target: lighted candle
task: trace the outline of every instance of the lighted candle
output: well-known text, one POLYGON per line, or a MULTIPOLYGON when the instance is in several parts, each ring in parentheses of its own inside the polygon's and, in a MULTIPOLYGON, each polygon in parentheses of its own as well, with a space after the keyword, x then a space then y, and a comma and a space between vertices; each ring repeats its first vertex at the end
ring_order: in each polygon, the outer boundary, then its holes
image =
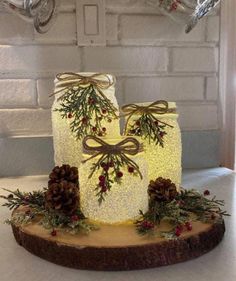
MULTIPOLYGON (((154 180, 158 177, 161 177, 169 179, 176 184, 178 190, 180 187, 182 171, 181 162, 182 149, 181 142, 181 135, 179 126, 177 121, 178 115, 175 111, 176 107, 176 104, 172 102, 168 102, 168 112, 159 114, 152 113, 156 120, 158 120, 161 122, 155 121, 158 126, 164 126, 164 128, 159 131, 158 138, 162 141, 158 143, 154 140, 149 138, 148 133, 143 135, 141 138, 144 144, 145 151, 144 156, 148 164, 149 168, 148 175, 149 173, 149 180, 154 180), (161 142, 163 145, 162 147, 161 142)), ((136 111, 136 113, 132 114, 128 121, 127 127, 126 134, 131 135, 139 135, 138 126, 139 128, 139 119, 142 114, 140 111, 136 111)), ((139 106, 147 106, 151 103, 144 103, 142 104, 136 104, 139 106)), ((149 126, 147 122, 145 126, 149 126)))
MULTIPOLYGON (((135 155, 125 155, 136 164, 140 172, 140 174, 131 166, 122 166, 117 174, 119 183, 114 180, 114 170, 117 163, 112 163, 112 167, 110 167, 108 172, 112 175, 113 182, 109 190, 104 193, 104 200, 99 204, 98 198, 99 198, 98 194, 100 190, 102 191, 103 187, 107 185, 102 183, 105 181, 102 168, 96 169, 96 170, 90 179, 89 175, 92 167, 97 164, 101 156, 101 155, 89 160, 80 166, 79 172, 80 178, 80 199, 81 209, 85 216, 96 221, 106 223, 119 223, 138 218, 140 209, 145 213, 148 209, 148 196, 147 192, 148 184, 148 177, 147 164, 145 160, 143 152, 139 152, 135 155)), ((104 139, 108 144, 113 145, 127 138, 120 137, 119 139, 104 139)), ((84 159, 86 160, 92 155, 84 153, 84 159)), ((90 140, 91 146, 96 146, 97 144, 90 140)), ((109 155, 113 155, 111 151, 109 155)))
POLYGON ((54 147, 54 159, 56 165, 61 165, 65 163, 74 166, 79 167, 82 157, 82 149, 81 144, 83 137, 88 134, 105 135, 108 137, 116 137, 120 135, 119 119, 115 119, 113 115, 109 114, 110 108, 105 107, 110 103, 117 111, 116 113, 118 116, 118 105, 115 96, 115 79, 112 75, 106 74, 84 73, 73 74, 67 73, 68 74, 63 74, 55 80, 55 100, 52 109, 52 123, 54 147), (75 107, 73 112, 55 111, 56 110, 65 109, 69 108, 70 103, 74 102, 74 91, 77 91, 75 95, 84 95, 83 102, 77 105, 78 109, 75 107), (96 95, 91 95, 90 90, 95 88, 96 92, 96 95), (80 116, 79 122, 74 118, 81 113, 85 116, 80 116), (101 110, 97 116, 94 112, 89 110, 101 110), (98 103, 98 99, 105 105, 102 109, 100 103, 98 103), (74 126, 74 130, 72 133, 72 126, 75 121, 78 123, 74 126), (72 89, 72 95, 68 94, 68 90, 72 89), (67 93, 67 101, 62 99, 67 93), (84 131, 80 132, 79 131, 84 125, 84 131), (87 77, 92 80, 85 81, 86 76, 87 77), (88 92, 81 92, 80 89, 83 91, 88 89, 88 92), (63 107, 62 103, 66 104, 67 107, 63 107), (86 107, 87 112, 83 112, 86 107), (100 123, 100 129, 97 124, 100 123), (63 113, 65 115, 63 119, 63 113))

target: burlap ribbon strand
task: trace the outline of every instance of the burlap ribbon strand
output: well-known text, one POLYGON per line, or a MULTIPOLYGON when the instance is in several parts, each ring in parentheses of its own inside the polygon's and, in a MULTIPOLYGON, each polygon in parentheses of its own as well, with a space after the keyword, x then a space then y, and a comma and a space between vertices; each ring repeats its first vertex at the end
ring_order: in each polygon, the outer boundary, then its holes
MULTIPOLYGON (((109 144, 103 140, 95 136, 89 135, 84 138, 83 143, 82 142, 84 152, 88 154, 92 154, 92 156, 81 162, 84 163, 98 156, 101 156, 98 161, 97 163, 101 163, 106 156, 110 154, 112 155, 116 155, 120 157, 121 161, 136 168, 136 170, 139 174, 142 179, 142 176, 139 170, 139 168, 137 164, 126 155, 135 155, 143 151, 143 145, 136 139, 132 137, 128 137, 125 139, 114 145, 109 144), (89 145, 88 142, 92 140, 99 145, 93 146, 89 145)), ((94 171, 90 174, 89 178, 93 175, 94 171)))

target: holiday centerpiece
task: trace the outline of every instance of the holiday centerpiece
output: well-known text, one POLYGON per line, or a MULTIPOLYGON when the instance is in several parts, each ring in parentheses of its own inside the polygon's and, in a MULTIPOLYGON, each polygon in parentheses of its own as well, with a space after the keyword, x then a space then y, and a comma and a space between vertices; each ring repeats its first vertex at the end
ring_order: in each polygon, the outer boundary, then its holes
POLYGON ((126 117, 125 133, 122 137, 119 133, 118 107, 114 93, 114 77, 102 74, 84 74, 66 73, 57 76, 56 99, 53 106, 52 114, 55 156, 56 165, 49 175, 47 187, 30 192, 6 190, 7 194, 1 196, 5 201, 4 205, 14 212, 6 222, 11 225, 16 241, 32 253, 57 264, 82 269, 109 270, 124 270, 148 268, 182 262, 201 255, 214 248, 222 240, 225 230, 223 216, 228 214, 221 209, 225 202, 209 197, 211 193, 207 190, 202 194, 195 190, 186 190, 180 187, 181 169, 181 142, 175 103, 161 101, 145 104, 132 104, 123 106, 121 116, 126 117))

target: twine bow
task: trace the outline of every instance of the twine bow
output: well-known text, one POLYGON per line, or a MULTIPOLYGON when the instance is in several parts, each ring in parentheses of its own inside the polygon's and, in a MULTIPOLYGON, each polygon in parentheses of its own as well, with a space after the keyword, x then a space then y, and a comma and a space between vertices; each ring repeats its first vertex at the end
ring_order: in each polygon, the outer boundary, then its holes
MULTIPOLYGON (((109 75, 100 73, 96 73, 90 76, 84 76, 80 74, 71 72, 64 72, 66 73, 61 73, 56 75, 57 80, 60 82, 60 89, 51 94, 50 96, 53 96, 66 90, 68 90, 74 88, 74 87, 85 88, 89 87, 91 84, 103 97, 103 98, 107 99, 107 97, 103 94, 102 90, 108 89, 110 87, 115 84, 115 77, 112 76, 112 80, 109 75), (103 78, 101 79, 98 78, 103 78)), ((66 93, 65 93, 58 99, 62 99, 66 93)))
POLYGON ((145 106, 143 106, 135 104, 128 104, 124 106, 120 109, 125 113, 121 116, 124 117, 128 116, 125 126, 125 134, 127 131, 127 129, 130 118, 134 115, 144 115, 144 114, 148 115, 152 115, 153 119, 158 122, 170 127, 174 127, 156 118, 154 115, 155 114, 163 115, 169 113, 176 113, 176 109, 174 108, 169 108, 168 103, 168 102, 164 100, 160 100, 155 102, 154 102, 149 105, 145 106))
POLYGON ((84 163, 96 157, 101 155, 101 156, 95 165, 93 169, 91 175, 90 173, 89 178, 91 178, 96 169, 100 167, 101 163, 108 157, 106 156, 110 156, 115 155, 117 160, 118 157, 120 161, 120 163, 125 164, 132 167, 137 171, 141 178, 142 180, 142 175, 140 171, 139 172, 139 167, 134 161, 130 159, 127 155, 135 155, 143 151, 143 146, 139 141, 132 137, 128 137, 125 139, 114 145, 109 144, 103 140, 95 136, 89 135, 84 138, 84 139, 82 143, 84 151, 85 152, 89 154, 92 154, 92 156, 81 162, 84 163), (95 141, 98 145, 96 146, 90 146, 87 142, 91 140, 95 141))

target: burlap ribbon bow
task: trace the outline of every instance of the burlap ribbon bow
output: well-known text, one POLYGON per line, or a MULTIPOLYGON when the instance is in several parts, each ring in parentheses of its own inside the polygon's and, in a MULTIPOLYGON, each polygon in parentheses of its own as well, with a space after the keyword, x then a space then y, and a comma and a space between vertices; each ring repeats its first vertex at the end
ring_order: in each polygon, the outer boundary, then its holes
MULTIPOLYGON (((71 72, 64 72, 66 73, 61 73, 56 75, 57 81, 58 79, 60 89, 55 91, 50 96, 56 95, 59 93, 64 92, 62 91, 73 89, 74 87, 85 88, 86 88, 92 85, 103 97, 103 98, 107 99, 107 98, 103 93, 102 91, 109 88, 110 87, 115 84, 115 77, 112 76, 112 77, 106 74, 100 73, 96 73, 90 76, 84 76, 80 74, 71 72)), ((65 93, 58 99, 62 99, 66 93, 65 93)))
POLYGON ((154 116, 154 114, 158 114, 161 115, 169 113, 176 113, 176 109, 174 108, 169 108, 168 103, 167 101, 163 100, 158 100, 160 101, 156 101, 148 105, 144 106, 136 104, 128 104, 122 107, 121 109, 124 114, 121 116, 124 117, 128 116, 125 127, 125 133, 127 132, 127 128, 130 118, 134 115, 140 115, 140 116, 145 114, 150 115, 152 115, 155 120, 167 126, 172 127, 174 126, 172 126, 162 121, 161 121, 154 116))
POLYGON ((82 142, 84 152, 88 154, 92 154, 92 156, 81 162, 84 163, 98 156, 100 156, 100 157, 95 166, 92 172, 89 176, 90 179, 97 168, 100 167, 101 164, 108 155, 116 155, 122 163, 126 164, 128 166, 134 167, 142 179, 142 175, 137 164, 126 155, 135 155, 143 151, 143 145, 136 139, 132 137, 128 137, 125 139, 114 145, 109 144, 103 140, 95 136, 89 135, 84 138, 83 143, 82 142), (99 145, 96 146, 92 146, 87 143, 92 140, 99 145))

